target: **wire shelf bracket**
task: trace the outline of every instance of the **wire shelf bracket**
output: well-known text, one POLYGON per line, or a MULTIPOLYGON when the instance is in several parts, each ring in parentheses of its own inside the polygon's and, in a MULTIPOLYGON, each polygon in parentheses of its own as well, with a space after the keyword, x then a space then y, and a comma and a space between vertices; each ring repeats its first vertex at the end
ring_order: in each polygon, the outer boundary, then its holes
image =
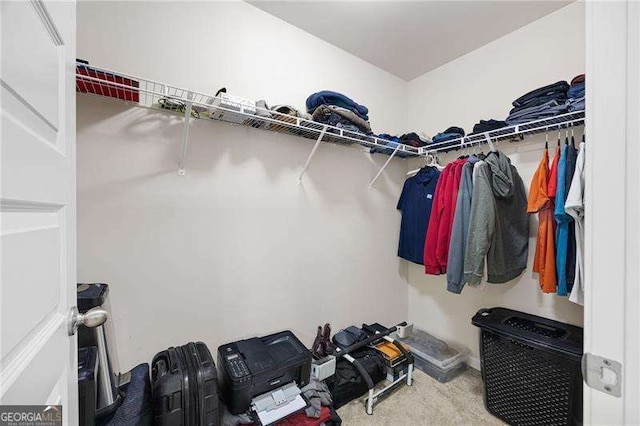
POLYGON ((320 133, 306 161, 302 171, 301 172, 298 179, 298 184, 302 184, 302 180, 309 166, 311 161, 315 154, 326 132, 328 126, 324 126, 323 130, 320 133))
POLYGON ((179 176, 185 176, 186 172, 186 160, 188 149, 189 132, 191 125, 192 103, 193 93, 189 92, 187 95, 187 100, 185 106, 184 119, 183 142, 181 157, 179 164, 178 173, 179 176))
POLYGON ((372 188, 374 184, 386 168, 390 162, 394 157, 398 151, 400 147, 399 143, 396 147, 385 162, 381 168, 372 180, 369 185, 370 190, 372 188))

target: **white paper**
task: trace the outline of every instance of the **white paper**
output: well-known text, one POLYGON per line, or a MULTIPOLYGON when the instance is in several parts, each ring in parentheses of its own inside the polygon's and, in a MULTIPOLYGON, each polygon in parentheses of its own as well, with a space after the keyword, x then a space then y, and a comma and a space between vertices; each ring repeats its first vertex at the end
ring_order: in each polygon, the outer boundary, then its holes
POLYGON ((301 395, 297 395, 292 401, 275 409, 269 411, 265 410, 257 413, 260 420, 263 425, 268 425, 277 421, 305 407, 306 405, 305 401, 301 395))

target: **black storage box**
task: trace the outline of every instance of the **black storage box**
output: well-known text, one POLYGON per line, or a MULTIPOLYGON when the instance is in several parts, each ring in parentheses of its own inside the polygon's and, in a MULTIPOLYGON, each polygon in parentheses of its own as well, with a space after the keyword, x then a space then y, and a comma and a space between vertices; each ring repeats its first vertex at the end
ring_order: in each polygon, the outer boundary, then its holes
POLYGON ((191 343, 178 347, 172 347, 157 354, 152 360, 152 390, 154 425, 181 426, 218 426, 220 421, 219 401, 216 368, 210 352, 206 345, 201 342, 191 343))
POLYGON ((310 379, 312 354, 297 338, 292 332, 287 330, 260 338, 252 338, 223 345, 218 348, 217 366, 222 398, 231 414, 237 415, 249 411, 252 398, 276 389, 294 381, 299 388, 306 386, 310 379))
POLYGON ((510 424, 521 425, 574 425, 582 423, 582 387, 581 361, 583 350, 583 329, 578 327, 504 308, 480 309, 472 318, 472 323, 480 329, 480 355, 486 408, 489 412, 510 424))

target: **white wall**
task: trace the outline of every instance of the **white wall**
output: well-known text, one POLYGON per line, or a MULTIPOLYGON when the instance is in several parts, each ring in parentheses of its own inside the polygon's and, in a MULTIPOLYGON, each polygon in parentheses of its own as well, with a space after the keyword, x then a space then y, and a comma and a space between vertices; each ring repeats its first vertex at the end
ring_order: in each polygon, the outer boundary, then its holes
MULTIPOLYGON (((409 128, 423 129, 432 135, 452 125, 462 126, 469 133, 477 120, 493 118, 503 120, 508 114, 511 102, 519 96, 534 88, 561 80, 568 80, 585 70, 584 3, 575 3, 482 47, 414 80, 409 83, 409 128)), ((479 308, 502 306, 579 325, 583 323, 583 309, 561 297, 540 293, 538 282, 531 270, 537 231, 537 217, 532 217, 530 224, 529 267, 521 277, 504 285, 488 285, 483 289, 465 288, 460 296, 446 291, 446 277, 425 276, 422 266, 410 264, 409 269, 409 319, 417 325, 446 340, 456 342, 470 348, 474 359, 471 364, 478 368, 478 331, 471 324, 471 317, 479 308)), ((544 134, 525 138, 524 142, 515 143, 501 142, 499 148, 509 155, 528 187, 542 154, 544 134)), ((443 164, 461 154, 457 153, 443 157, 443 164)), ((555 141, 557 131, 549 137, 555 141)))
MULTIPOLYGON (((315 325, 330 320, 335 328, 374 320, 390 324, 407 318, 437 336, 468 346, 477 358, 477 331, 469 322, 479 307, 503 306, 582 325, 582 308, 555 296, 541 294, 530 267, 517 281, 480 290, 466 288, 461 296, 446 292, 445 278, 425 276, 421 268, 395 258, 399 220, 395 207, 407 169, 418 163, 395 159, 372 191, 366 186, 386 157, 366 155, 359 150, 323 144, 301 186, 295 180, 313 144, 307 140, 198 120, 192 128, 186 178, 179 178, 176 173, 182 127, 181 120, 162 113, 127 107, 118 102, 79 96, 78 107, 78 280, 109 282, 121 365, 124 369, 148 360, 160 349, 194 339, 204 340, 212 349, 225 341, 289 328, 310 344, 315 325)), ((453 124, 469 130, 479 118, 506 118, 511 100, 531 89, 584 72, 584 4, 574 4, 407 83, 244 3, 118 3, 80 2, 78 9, 78 56, 93 63, 210 93, 225 85, 234 94, 302 107, 308 93, 324 89, 340 90, 369 107, 373 131, 425 130, 432 135, 453 124)), ((515 144, 501 143, 528 184, 541 155, 543 135, 515 144)), ((538 222, 532 217, 530 246, 532 258, 538 222)))
MULTIPOLYGON (((111 285, 111 303, 121 367, 126 370, 139 362, 149 362, 157 350, 199 338, 213 349, 228 341, 290 328, 309 345, 318 323, 331 322, 335 328, 374 321, 390 324, 407 319, 407 286, 396 255, 399 217, 395 207, 406 169, 405 160, 395 160, 371 191, 367 184, 387 157, 366 155, 361 149, 322 145, 301 186, 296 179, 313 144, 307 140, 201 120, 192 125, 186 177, 176 175, 181 146, 182 120, 163 113, 128 107, 117 101, 78 96, 78 281, 83 282, 105 281, 111 285)), ((371 122, 375 131, 401 132, 406 128, 406 83, 243 2, 208 3, 148 2, 104 3, 80 2, 78 6, 78 56, 94 64, 211 93, 225 85, 230 92, 253 98, 265 98, 270 104, 289 103, 302 108, 309 93, 324 89, 342 91, 370 108, 371 122)))

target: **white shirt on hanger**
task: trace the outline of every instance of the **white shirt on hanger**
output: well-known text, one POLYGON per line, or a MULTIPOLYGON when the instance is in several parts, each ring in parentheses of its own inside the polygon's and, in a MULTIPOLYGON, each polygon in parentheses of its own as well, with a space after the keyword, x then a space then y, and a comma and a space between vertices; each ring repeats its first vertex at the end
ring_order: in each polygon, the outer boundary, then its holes
POLYGON ((583 141, 579 146, 578 154, 576 160, 576 168, 572 179, 570 189, 565 204, 565 212, 574 218, 575 224, 576 258, 576 266, 574 282, 569 298, 570 301, 584 306, 584 187, 585 177, 584 170, 586 145, 583 141))

